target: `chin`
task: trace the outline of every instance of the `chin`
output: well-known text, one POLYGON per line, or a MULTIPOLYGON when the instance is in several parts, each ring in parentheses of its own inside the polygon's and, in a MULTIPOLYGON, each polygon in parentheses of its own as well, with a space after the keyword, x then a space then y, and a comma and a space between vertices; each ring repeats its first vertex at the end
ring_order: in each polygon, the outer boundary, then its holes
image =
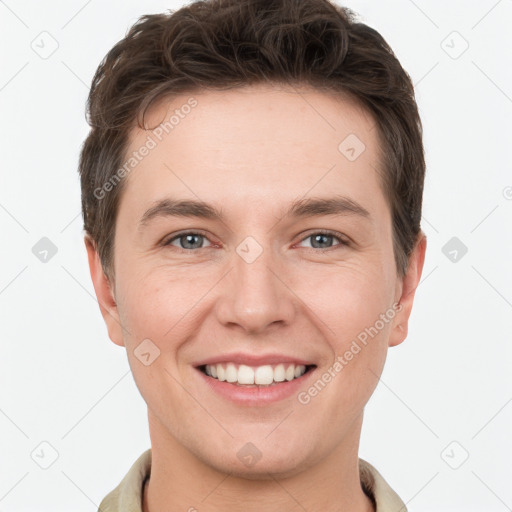
POLYGON ((272 480, 275 478, 286 478, 291 477, 307 469, 307 454, 300 452, 296 447, 290 447, 276 451, 275 447, 267 445, 262 447, 260 442, 261 451, 251 443, 247 443, 240 448, 235 448, 231 451, 235 455, 231 457, 222 457, 210 455, 204 462, 220 472, 240 478, 251 480, 272 480))

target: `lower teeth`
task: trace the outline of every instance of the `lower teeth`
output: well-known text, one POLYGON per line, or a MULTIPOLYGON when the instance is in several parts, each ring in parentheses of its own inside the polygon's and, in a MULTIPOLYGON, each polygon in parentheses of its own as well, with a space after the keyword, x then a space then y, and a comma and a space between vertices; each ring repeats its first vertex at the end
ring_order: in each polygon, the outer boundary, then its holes
POLYGON ((270 384, 241 384, 237 382, 234 382, 230 384, 232 384, 243 387, 268 387, 276 384, 280 384, 277 382, 273 382, 270 384))

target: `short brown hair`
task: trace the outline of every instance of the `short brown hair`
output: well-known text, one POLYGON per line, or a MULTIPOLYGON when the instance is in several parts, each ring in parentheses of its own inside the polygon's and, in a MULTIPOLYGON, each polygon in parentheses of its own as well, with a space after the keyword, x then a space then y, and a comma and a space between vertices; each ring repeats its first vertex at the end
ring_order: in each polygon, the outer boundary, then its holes
POLYGON ((425 168, 421 123, 415 99, 412 81, 382 36, 375 30, 357 20, 354 12, 325 0, 201 0, 167 13, 141 16, 122 39, 111 49, 100 64, 93 78, 87 104, 88 121, 91 129, 81 149, 79 168, 81 182, 84 229, 95 243, 106 275, 113 277, 113 258, 116 217, 124 182, 116 173, 122 164, 135 123, 145 130, 144 114, 156 101, 194 90, 223 89, 261 83, 304 84, 318 89, 347 94, 371 113, 377 124, 381 149, 382 185, 392 214, 394 254, 398 273, 403 276, 419 233, 425 168), (104 184, 119 180, 105 193, 104 184))

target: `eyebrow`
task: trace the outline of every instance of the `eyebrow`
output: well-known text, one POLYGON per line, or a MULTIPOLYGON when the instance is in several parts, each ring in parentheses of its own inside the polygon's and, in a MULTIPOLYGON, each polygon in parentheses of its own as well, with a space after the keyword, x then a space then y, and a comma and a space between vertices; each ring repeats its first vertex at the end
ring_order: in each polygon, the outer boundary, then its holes
MULTIPOLYGON (((300 199, 292 202, 288 210, 284 212, 283 217, 301 218, 328 215, 355 215, 365 218, 370 218, 370 212, 358 203, 351 199, 344 196, 335 196, 326 198, 310 198, 300 199)), ((199 218, 224 222, 224 217, 221 211, 214 206, 205 202, 197 200, 178 200, 170 198, 166 198, 158 201, 143 214, 139 222, 139 229, 143 228, 153 219, 160 217, 190 217, 199 218)))

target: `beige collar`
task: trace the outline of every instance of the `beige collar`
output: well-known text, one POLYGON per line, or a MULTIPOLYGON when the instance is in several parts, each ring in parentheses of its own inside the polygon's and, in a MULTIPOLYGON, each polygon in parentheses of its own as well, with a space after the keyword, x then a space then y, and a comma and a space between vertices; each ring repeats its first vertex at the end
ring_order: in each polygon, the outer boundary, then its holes
MULTIPOLYGON (((142 501, 144 485, 151 473, 151 449, 148 449, 137 459, 118 486, 102 500, 98 512, 142 512, 142 501)), ((364 491, 374 503, 377 512, 408 512, 405 504, 374 467, 363 459, 359 459, 359 463, 361 484, 364 491)))

